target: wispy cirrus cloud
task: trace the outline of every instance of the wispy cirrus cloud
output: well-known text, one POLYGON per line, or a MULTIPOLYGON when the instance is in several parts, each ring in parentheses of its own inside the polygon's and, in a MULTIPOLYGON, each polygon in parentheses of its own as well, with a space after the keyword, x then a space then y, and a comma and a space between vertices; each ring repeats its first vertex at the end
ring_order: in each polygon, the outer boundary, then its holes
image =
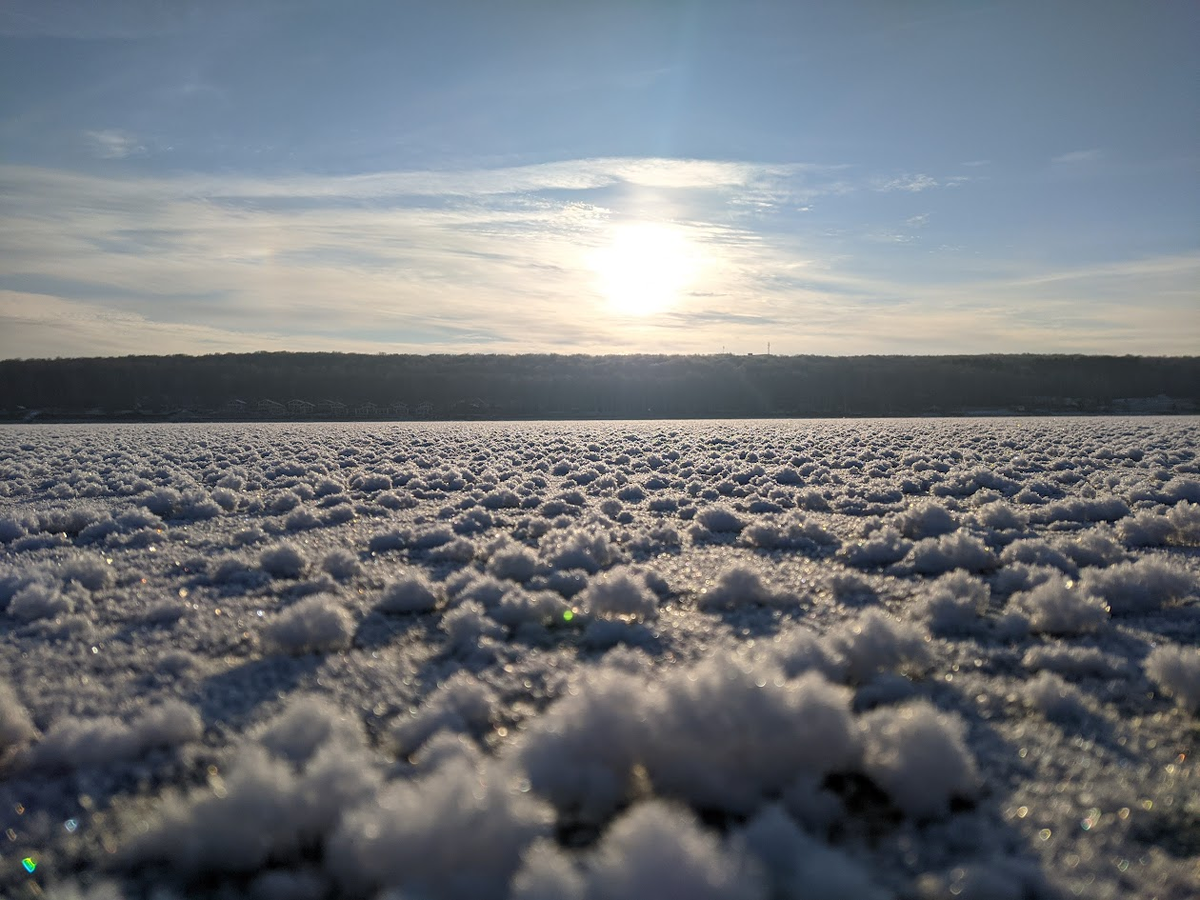
POLYGON ((97 130, 86 131, 84 135, 94 155, 102 159, 123 159, 130 156, 144 153, 147 149, 132 134, 118 129, 97 130))
POLYGON ((875 189, 882 192, 902 191, 915 193, 937 187, 939 181, 926 174, 906 174, 892 178, 877 180, 875 184, 875 189))

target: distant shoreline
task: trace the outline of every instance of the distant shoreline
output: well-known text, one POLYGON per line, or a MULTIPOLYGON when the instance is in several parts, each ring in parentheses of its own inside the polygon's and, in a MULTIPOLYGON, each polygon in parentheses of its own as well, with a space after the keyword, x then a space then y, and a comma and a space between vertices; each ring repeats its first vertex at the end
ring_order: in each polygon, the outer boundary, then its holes
POLYGON ((0 360, 0 421, 106 422, 214 422, 517 421, 799 418, 803 419, 1079 415, 1158 415, 1200 413, 1200 357, 1166 357, 1051 355, 876 356, 842 357, 749 355, 672 356, 668 355, 594 356, 542 354, 514 355, 375 355, 328 353, 254 353, 45 360, 0 360))
POLYGON ((1094 411, 1084 412, 1052 411, 1000 412, 982 413, 911 414, 784 415, 754 415, 720 414, 681 416, 676 415, 610 416, 602 415, 459 418, 449 417, 434 417, 421 419, 381 418, 368 419, 348 418, 222 418, 154 416, 132 417, 39 417, 29 420, 0 420, 0 426, 45 425, 200 424, 221 425, 340 425, 351 424, 366 425, 489 424, 521 423, 620 422, 754 421, 771 421, 960 420, 1072 418, 1111 418, 1136 419, 1200 417, 1200 411, 1163 412, 1094 411))

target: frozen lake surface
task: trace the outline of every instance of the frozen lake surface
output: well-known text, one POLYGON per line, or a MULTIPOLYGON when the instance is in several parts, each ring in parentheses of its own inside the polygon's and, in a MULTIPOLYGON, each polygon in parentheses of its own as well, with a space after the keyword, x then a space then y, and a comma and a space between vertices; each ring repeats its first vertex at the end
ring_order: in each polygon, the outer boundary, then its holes
POLYGON ((1200 794, 1195 776, 1200 684, 1200 419, 1072 419, 3 427, 0 436, 0 894, 6 897, 498 900, 645 898, 1161 898, 1200 897, 1200 794))

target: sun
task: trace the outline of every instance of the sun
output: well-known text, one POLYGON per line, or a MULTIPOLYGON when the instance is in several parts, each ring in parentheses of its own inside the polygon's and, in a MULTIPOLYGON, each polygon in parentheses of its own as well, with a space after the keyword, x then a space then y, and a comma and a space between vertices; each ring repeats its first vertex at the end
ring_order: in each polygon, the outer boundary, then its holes
POLYGON ((597 286, 613 312, 623 315, 638 316, 650 315, 672 307, 697 274, 698 258, 695 248, 682 229, 668 224, 649 222, 639 222, 618 225, 613 228, 608 244, 594 252, 589 262, 597 278, 597 286))

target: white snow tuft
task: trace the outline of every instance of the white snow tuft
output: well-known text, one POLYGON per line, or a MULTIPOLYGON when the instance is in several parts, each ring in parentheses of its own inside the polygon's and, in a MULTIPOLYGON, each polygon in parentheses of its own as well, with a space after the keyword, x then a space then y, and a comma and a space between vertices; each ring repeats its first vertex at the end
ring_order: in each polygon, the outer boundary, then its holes
POLYGON ((571 858, 552 840, 537 839, 528 846, 523 854, 521 866, 513 879, 510 900, 585 900, 587 895, 584 877, 571 858))
POLYGON ((171 700, 146 709, 128 723, 112 716, 87 719, 66 718, 58 720, 51 726, 42 740, 31 750, 30 763, 36 768, 54 771, 68 771, 83 767, 109 764, 115 761, 136 758, 151 749, 173 747, 199 738, 203 731, 202 721, 194 708, 180 701, 171 700))
POLYGON ((1028 616, 1031 629, 1036 632, 1057 635, 1072 635, 1094 632, 1106 623, 1109 615, 1108 605, 1105 600, 1091 592, 1084 586, 1056 574, 1030 590, 1014 594, 1010 599, 1010 605, 1028 616))
POLYGON ((288 760, 297 765, 309 762, 320 749, 332 743, 340 747, 355 747, 362 744, 364 737, 362 725, 356 716, 334 704, 331 700, 317 695, 303 694, 291 700, 283 711, 264 725, 256 734, 258 742, 277 756, 288 760))
POLYGON ((884 528, 876 531, 864 539, 856 542, 844 544, 841 551, 841 556, 848 565, 860 568, 875 568, 895 563, 906 557, 914 545, 893 528, 884 528))
POLYGON ((918 540, 936 537, 954 532, 958 526, 956 520, 945 507, 931 500, 924 500, 913 505, 898 517, 897 522, 900 531, 906 538, 918 540))
POLYGON ((699 511, 695 517, 695 521, 708 530, 715 533, 740 533, 747 523, 733 511, 726 506, 709 506, 699 511))
POLYGON ((986 611, 990 601, 991 591, 987 584, 963 571, 959 570, 941 577, 932 583, 920 602, 923 614, 932 633, 943 636, 971 634, 979 630, 981 617, 986 611))
POLYGON ((697 601, 698 608, 707 611, 736 609, 742 606, 754 604, 769 606, 787 603, 791 597, 767 584, 758 570, 746 564, 738 563, 723 570, 714 582, 701 588, 697 601))
POLYGON ((336 753, 320 753, 307 770, 298 773, 291 763, 272 757, 264 748, 251 744, 240 749, 228 771, 211 769, 207 786, 184 794, 169 794, 151 819, 140 818, 120 858, 128 866, 139 870, 147 864, 163 863, 187 880, 197 880, 220 873, 251 873, 262 869, 268 861, 298 861, 303 849, 320 843, 339 822, 343 808, 361 803, 378 791, 378 777, 364 759, 339 748, 336 753))
POLYGON ((1066 726, 1077 725, 1085 721, 1091 713, 1085 697, 1079 690, 1066 682, 1058 675, 1048 671, 1043 671, 1023 685, 1019 691, 1027 706, 1040 712, 1047 720, 1066 726))
POLYGON ((579 600, 589 615, 607 618, 620 618, 641 621, 652 620, 658 615, 658 597, 650 590, 645 581, 637 572, 626 569, 614 569, 593 578, 586 589, 579 595, 579 600))
POLYGON ((882 707, 863 716, 866 774, 885 791, 904 814, 919 819, 937 818, 947 815, 953 798, 972 799, 978 792, 979 778, 975 762, 966 745, 964 723, 955 716, 940 712, 924 700, 897 707, 882 707))
POLYGON ((1176 699, 1179 705, 1192 712, 1200 712, 1200 648, 1163 645, 1153 650, 1147 657, 1144 664, 1145 673, 1164 693, 1176 699))
POLYGON ((28 712, 20 702, 9 684, 0 680, 0 762, 11 751, 22 746, 34 738, 36 733, 28 712))
POLYGON ((550 564, 559 569, 582 569, 591 575, 615 561, 615 550, 611 545, 607 536, 599 531, 581 528, 551 533, 542 548, 543 555, 550 564))
POLYGON ((305 556, 295 546, 288 544, 282 544, 264 551, 260 554, 259 563, 262 569, 276 578, 295 579, 302 577, 307 568, 308 562, 305 556))
POLYGON ((529 793, 521 793, 515 779, 497 766, 476 767, 464 759, 455 757, 424 778, 412 781, 400 780, 388 784, 380 794, 347 814, 329 842, 326 859, 332 875, 344 890, 358 896, 393 887, 414 896, 436 897, 440 900, 502 900, 527 844, 549 832, 551 819, 548 809, 529 793))
POLYGON ((497 699, 495 692, 467 672, 458 672, 437 688, 420 707, 410 714, 395 721, 391 726, 390 735, 393 750, 400 756, 408 756, 414 753, 437 732, 443 730, 482 737, 490 728, 497 699))
POLYGON ((519 545, 512 545, 501 549, 494 553, 487 563, 487 571, 497 577, 523 583, 527 582, 536 574, 538 567, 538 561, 536 555, 526 547, 519 545))
POLYGON ((849 692, 812 671, 792 681, 771 665, 719 655, 648 684, 630 674, 608 670, 591 676, 577 694, 556 703, 528 734, 520 755, 536 790, 546 795, 559 809, 588 822, 605 817, 629 797, 636 784, 635 767, 640 762, 656 791, 700 807, 749 812, 767 795, 780 790, 801 774, 818 778, 835 771, 852 770, 858 755, 858 742, 849 713, 849 692))
POLYGON ((629 900, 633 898, 688 898, 692 900, 768 900, 767 889, 759 872, 740 854, 724 845, 716 835, 702 829, 691 811, 658 801, 649 801, 635 806, 615 821, 605 833, 589 865, 588 900, 629 900))
POLYGON ((349 646, 353 632, 353 624, 350 614, 345 610, 337 597, 327 594, 316 594, 303 599, 276 615, 263 627, 261 632, 264 645, 270 652, 299 655, 310 653, 320 653, 345 649, 349 646))
POLYGON ((979 539, 959 531, 936 538, 928 538, 915 543, 909 555, 913 570, 921 574, 938 574, 955 569, 962 569, 972 572, 976 572, 995 567, 997 561, 994 555, 979 539))
POLYGON ((1119 563, 1106 569, 1086 571, 1081 577, 1081 589, 1103 598, 1108 603, 1113 615, 1129 615, 1154 611, 1179 600, 1197 590, 1198 582, 1197 577, 1177 563, 1150 558, 1142 558, 1131 562, 1119 563))
POLYGON ((878 609, 870 609, 855 620, 849 621, 829 635, 829 646, 842 658, 845 675, 851 683, 860 684, 867 682, 877 673, 899 671, 917 673, 923 670, 929 661, 928 636, 917 626, 897 620, 878 609))
POLYGON ((31 622, 41 619, 50 619, 73 612, 79 603, 86 599, 79 588, 71 585, 61 587, 55 583, 44 581, 34 581, 27 584, 14 594, 7 607, 8 615, 22 622, 31 622))
POLYGON ((413 570, 404 574, 388 583, 382 590, 380 600, 376 607, 379 612, 396 614, 429 612, 434 610, 439 602, 440 590, 434 586, 425 574, 417 570, 413 570))

